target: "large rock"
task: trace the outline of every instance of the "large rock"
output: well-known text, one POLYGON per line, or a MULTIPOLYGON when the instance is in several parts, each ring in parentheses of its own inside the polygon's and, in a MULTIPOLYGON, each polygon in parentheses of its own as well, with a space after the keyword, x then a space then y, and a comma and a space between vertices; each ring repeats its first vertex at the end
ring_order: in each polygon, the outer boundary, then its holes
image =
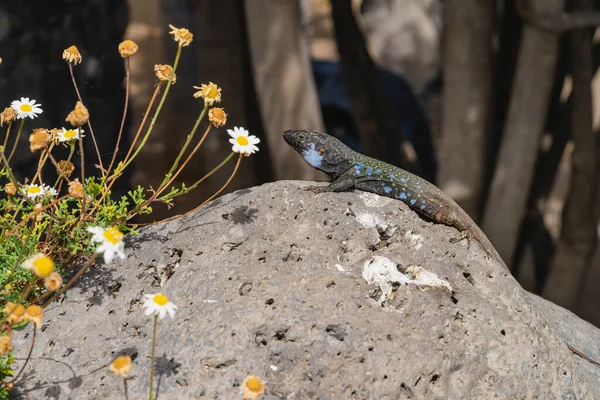
MULTIPOLYGON (((568 350, 567 342, 594 359, 600 358, 600 331, 568 312, 525 292, 503 267, 485 257, 476 244, 450 241, 458 235, 455 229, 426 222, 399 201, 360 192, 315 194, 300 189, 306 183, 282 181, 225 195, 189 217, 144 229, 139 237, 129 238, 126 261, 95 268, 64 300, 49 307, 20 391, 28 389, 30 399, 52 398, 69 399, 122 398, 122 381, 110 373, 107 367, 117 354, 126 353, 136 357, 129 386, 131 400, 147 396, 152 321, 142 313, 143 293, 164 292, 179 308, 176 318, 159 321, 157 380, 160 399, 240 399, 240 385, 247 374, 257 374, 267 381, 266 398, 375 399, 420 398, 600 398, 600 369, 568 350)), ((21 364, 31 337, 26 328, 16 340, 21 364)))

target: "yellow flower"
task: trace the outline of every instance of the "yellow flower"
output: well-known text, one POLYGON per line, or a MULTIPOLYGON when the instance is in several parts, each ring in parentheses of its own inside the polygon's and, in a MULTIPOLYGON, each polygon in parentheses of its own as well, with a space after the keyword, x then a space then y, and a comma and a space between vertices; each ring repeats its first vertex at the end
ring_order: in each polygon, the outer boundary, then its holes
POLYGON ((85 190, 83 184, 80 183, 78 179, 74 179, 76 180, 69 182, 68 187, 68 193, 73 197, 79 199, 83 199, 85 195, 85 190))
POLYGON ((122 58, 126 58, 132 56, 138 51, 139 47, 134 41, 130 40, 125 40, 120 43, 118 47, 118 50, 122 58))
POLYGON ((64 50, 62 57, 62 58, 70 64, 75 65, 81 63, 82 59, 82 57, 77 47, 73 45, 68 48, 64 50))
POLYGON ((170 65, 162 64, 158 64, 154 66, 154 68, 155 74, 160 81, 168 81, 172 74, 172 83, 173 85, 176 81, 176 74, 174 74, 173 69, 170 65))
POLYGON ((169 24, 169 28, 171 29, 170 34, 173 35, 174 40, 178 43, 179 46, 183 47, 187 46, 191 43, 193 39, 193 35, 188 29, 184 28, 177 28, 169 24))
POLYGON ((54 268, 54 264, 52 260, 47 256, 41 253, 38 253, 28 258, 22 263, 22 267, 29 270, 32 270, 35 275, 41 278, 44 278, 48 276, 53 272, 54 268))
POLYGON ((43 309, 42 307, 35 305, 31 305, 26 308, 25 312, 24 319, 32 322, 36 325, 38 329, 41 328, 43 315, 44 314, 43 309))
POLYGON ((13 348, 12 339, 9 333, 6 335, 0 336, 0 356, 6 356, 13 348))
POLYGON ((30 150, 33 152, 42 149, 46 148, 52 140, 52 136, 47 129, 42 128, 38 128, 33 130, 29 137, 30 146, 30 150))
POLYGON ((225 113, 223 108, 222 108, 215 107, 210 109, 208 113, 209 121, 217 128, 225 125, 227 120, 227 114, 225 113))
POLYGON ((255 375, 248 375, 242 384, 243 396, 243 400, 255 400, 264 392, 265 386, 259 377, 255 375))
POLYGON ((11 106, 17 113, 17 119, 23 119, 28 117, 32 119, 36 118, 40 114, 44 112, 41 108, 41 104, 36 104, 36 100, 30 99, 26 97, 23 97, 19 100, 15 100, 11 102, 11 106))
POLYGON ((89 118, 89 113, 86 107, 79 101, 77 101, 76 105, 72 111, 68 115, 65 120, 75 127, 80 127, 87 123, 89 118))
POLYGON ((74 171, 74 167, 73 163, 67 160, 60 160, 58 164, 60 169, 60 173, 65 175, 66 177, 70 177, 74 171))
POLYGON ((144 313, 148 316, 153 315, 158 315, 159 318, 162 319, 168 314, 172 318, 174 318, 177 307, 175 304, 171 303, 165 295, 159 293, 154 295, 145 295, 145 301, 143 305, 146 309, 144 313))
POLYGON ((16 194, 17 189, 16 188, 16 187, 12 182, 8 182, 4 187, 5 194, 12 195, 16 194))
POLYGON ((12 107, 6 107, 0 115, 0 126, 2 126, 6 123, 8 123, 12 122, 17 119, 18 112, 12 107))
POLYGON ((61 275, 56 272, 52 272, 49 276, 45 278, 44 283, 44 284, 47 289, 51 291, 55 291, 62 287, 62 279, 61 275))
POLYGON ((118 357, 111 363, 109 367, 110 371, 121 377, 126 378, 129 374, 132 367, 132 360, 130 356, 126 355, 123 355, 118 357))
POLYGON ((211 106, 215 103, 219 103, 221 100, 221 91, 222 89, 215 84, 211 82, 208 84, 203 84, 199 87, 195 86, 193 88, 199 90, 193 94, 194 99, 200 97, 204 99, 205 105, 211 106))
POLYGON ((12 325, 12 324, 16 324, 21 323, 24 319, 25 311, 26 311, 23 305, 11 302, 7 302, 3 310, 2 310, 6 317, 8 323, 12 325))

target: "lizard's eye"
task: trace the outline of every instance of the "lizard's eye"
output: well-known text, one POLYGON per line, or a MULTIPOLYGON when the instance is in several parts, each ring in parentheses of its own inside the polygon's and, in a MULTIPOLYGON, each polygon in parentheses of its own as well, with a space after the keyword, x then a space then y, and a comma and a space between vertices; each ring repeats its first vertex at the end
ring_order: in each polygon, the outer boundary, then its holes
POLYGON ((323 147, 324 148, 320 148, 318 152, 319 156, 321 156, 322 157, 325 153, 325 148, 323 147))
POLYGON ((302 142, 305 140, 305 135, 303 134, 298 134, 297 137, 298 140, 302 142))

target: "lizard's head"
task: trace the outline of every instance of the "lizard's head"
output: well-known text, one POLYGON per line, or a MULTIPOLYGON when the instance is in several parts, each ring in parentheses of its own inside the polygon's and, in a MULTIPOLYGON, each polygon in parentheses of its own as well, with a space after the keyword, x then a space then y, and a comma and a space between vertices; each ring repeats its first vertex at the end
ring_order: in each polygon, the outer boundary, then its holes
POLYGON ((285 141, 299 153, 309 165, 326 173, 333 174, 340 172, 340 163, 347 162, 347 158, 349 149, 337 139, 329 135, 310 129, 305 130, 286 130, 283 135, 285 141))

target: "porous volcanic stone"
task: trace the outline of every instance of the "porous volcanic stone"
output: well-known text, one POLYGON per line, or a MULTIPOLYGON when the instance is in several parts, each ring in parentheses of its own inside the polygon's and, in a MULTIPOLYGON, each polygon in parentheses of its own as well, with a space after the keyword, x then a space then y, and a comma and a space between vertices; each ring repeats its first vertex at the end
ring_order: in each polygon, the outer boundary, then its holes
MULTIPOLYGON (((282 181, 225 195, 188 217, 143 229, 139 237, 127 237, 127 260, 95 267, 67 296, 49 307, 19 391, 27 390, 30 399, 98 399, 123 398, 123 382, 106 368, 119 353, 134 356, 134 366, 129 383, 129 399, 147 398, 152 322, 142 311, 143 294, 162 292, 179 307, 175 320, 163 319, 158 326, 157 371, 158 399, 241 399, 240 386, 247 374, 257 374, 267 382, 264 399, 431 399, 492 398, 591 399, 600 397, 600 369, 569 351, 567 342, 591 357, 600 358, 598 330, 559 307, 526 293, 502 266, 488 259, 475 243, 456 242, 457 230, 422 220, 399 201, 360 192, 314 194, 300 189, 309 183, 282 181), (420 267, 449 286, 392 285, 392 294, 386 297, 378 284, 367 285, 362 270, 373 261, 373 256, 384 257, 396 264, 400 272, 420 267)), ((30 326, 17 334, 18 364, 22 364, 31 338, 30 326)))

